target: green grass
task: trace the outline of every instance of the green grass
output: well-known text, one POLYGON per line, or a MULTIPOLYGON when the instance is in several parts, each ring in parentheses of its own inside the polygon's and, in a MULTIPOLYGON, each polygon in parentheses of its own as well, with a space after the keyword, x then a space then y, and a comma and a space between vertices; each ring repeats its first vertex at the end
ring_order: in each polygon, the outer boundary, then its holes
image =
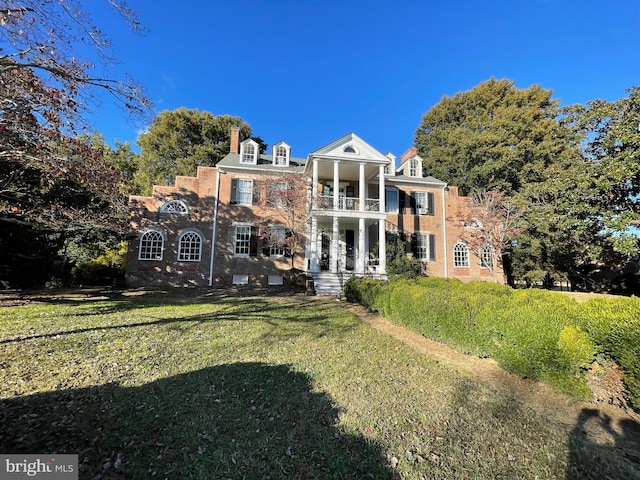
POLYGON ((551 421, 502 393, 493 391, 466 375, 443 366, 364 324, 338 302, 296 297, 223 297, 193 290, 179 292, 92 298, 48 299, 30 305, 0 308, 0 451, 11 453, 78 453, 81 465, 80 478, 317 479, 364 478, 451 479, 496 478, 640 478, 636 465, 614 448, 613 440, 593 445, 580 431, 551 421))

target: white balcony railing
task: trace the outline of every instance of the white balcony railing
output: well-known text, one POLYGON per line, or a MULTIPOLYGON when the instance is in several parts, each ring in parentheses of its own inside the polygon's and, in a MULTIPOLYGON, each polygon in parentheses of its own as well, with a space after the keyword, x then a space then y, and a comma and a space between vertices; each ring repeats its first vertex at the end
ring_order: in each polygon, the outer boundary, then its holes
MULTIPOLYGON (((338 198, 338 204, 336 209, 334 206, 334 200, 333 196, 319 196, 317 200, 317 208, 321 210, 331 210, 354 211, 360 211, 360 202, 359 198, 353 197, 346 197, 342 196, 338 198)), ((375 212, 379 211, 380 205, 379 199, 365 199, 364 210, 375 212)))

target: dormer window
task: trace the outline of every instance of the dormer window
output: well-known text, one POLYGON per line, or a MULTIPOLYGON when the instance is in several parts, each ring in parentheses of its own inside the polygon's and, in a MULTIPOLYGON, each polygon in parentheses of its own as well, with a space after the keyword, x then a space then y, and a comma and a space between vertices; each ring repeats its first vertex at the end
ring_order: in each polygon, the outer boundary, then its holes
POLYGON ((389 163, 388 164, 384 166, 384 175, 395 175, 396 173, 396 168, 395 166, 396 158, 392 153, 388 153, 384 155, 389 159, 389 163))
POLYGON ((283 142, 279 142, 273 146, 273 166, 288 166, 289 164, 291 147, 283 142))
POLYGON ((410 160, 409 169, 409 176, 412 177, 420 177, 422 176, 420 170, 420 164, 419 160, 415 157, 410 160))
POLYGON ((249 139, 244 141, 240 144, 240 164, 249 164, 253 165, 257 164, 258 149, 258 145, 254 140, 249 139))
POLYGON ((351 145, 344 146, 343 153, 356 154, 357 154, 357 152, 355 148, 351 145))

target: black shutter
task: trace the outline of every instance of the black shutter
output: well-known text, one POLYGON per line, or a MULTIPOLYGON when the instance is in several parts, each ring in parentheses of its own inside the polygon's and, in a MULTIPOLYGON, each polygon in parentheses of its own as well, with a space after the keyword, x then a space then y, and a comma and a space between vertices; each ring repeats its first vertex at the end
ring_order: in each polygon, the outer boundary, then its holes
POLYGON ((412 214, 417 214, 417 206, 415 196, 412 191, 412 195, 409 196, 411 211, 412 214))
POLYGON ((436 259, 436 248, 435 235, 433 234, 429 234, 428 236, 429 252, 429 260, 431 261, 435 261, 436 259))
POLYGON ((428 209, 427 214, 433 216, 434 214, 434 195, 432 192, 428 192, 427 195, 427 204, 426 208, 428 209))
POLYGON ((258 252, 258 239, 259 241, 258 232, 258 228, 254 226, 251 227, 250 246, 250 256, 257 256, 258 252))
POLYGON ((417 258, 418 252, 418 238, 416 233, 412 233, 410 237, 410 241, 409 243, 410 249, 410 253, 412 253, 414 258, 417 258))
POLYGON ((406 202, 405 201, 405 193, 403 190, 399 190, 399 195, 398 193, 399 201, 399 212, 400 214, 404 214, 405 213, 404 209, 405 209, 406 202))
POLYGON ((237 204, 237 197, 238 183, 238 179, 232 179, 231 182, 231 191, 229 204, 237 204))

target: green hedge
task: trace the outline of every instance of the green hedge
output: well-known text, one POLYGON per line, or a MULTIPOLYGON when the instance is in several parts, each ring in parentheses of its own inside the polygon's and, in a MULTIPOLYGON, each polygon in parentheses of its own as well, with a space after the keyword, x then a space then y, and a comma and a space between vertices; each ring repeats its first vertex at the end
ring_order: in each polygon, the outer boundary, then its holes
POLYGON ((454 280, 431 278, 404 279, 398 278, 388 282, 354 277, 346 283, 345 292, 349 300, 364 304, 396 323, 405 326, 430 338, 444 342, 460 351, 479 356, 491 356, 505 369, 524 377, 545 381, 559 390, 585 398, 590 396, 585 373, 597 354, 613 360, 625 371, 625 381, 629 402, 635 408, 640 408, 640 300, 636 298, 595 299, 581 304, 566 295, 542 290, 514 290, 509 287, 485 282, 464 283, 454 280))

